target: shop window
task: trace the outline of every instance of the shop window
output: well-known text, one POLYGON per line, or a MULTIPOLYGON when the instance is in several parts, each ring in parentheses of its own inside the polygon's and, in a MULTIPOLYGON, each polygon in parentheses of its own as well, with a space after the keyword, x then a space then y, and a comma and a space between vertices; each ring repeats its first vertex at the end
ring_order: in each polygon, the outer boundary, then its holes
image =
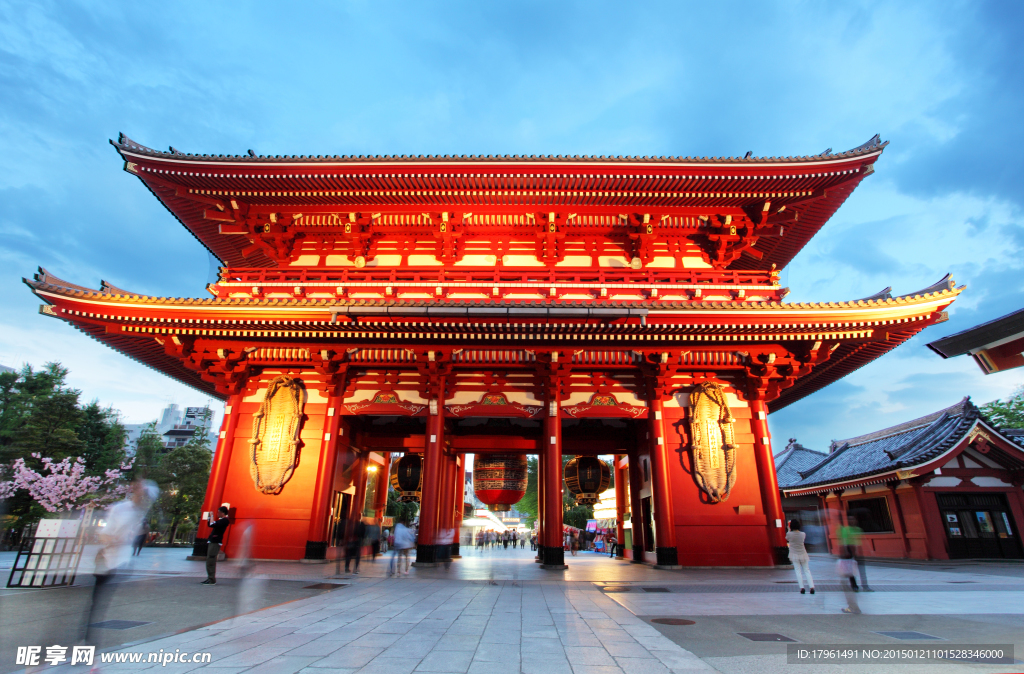
POLYGON ((847 506, 848 514, 856 517, 857 525, 866 533, 893 533, 894 529, 886 497, 879 498, 861 499, 848 502, 847 506))

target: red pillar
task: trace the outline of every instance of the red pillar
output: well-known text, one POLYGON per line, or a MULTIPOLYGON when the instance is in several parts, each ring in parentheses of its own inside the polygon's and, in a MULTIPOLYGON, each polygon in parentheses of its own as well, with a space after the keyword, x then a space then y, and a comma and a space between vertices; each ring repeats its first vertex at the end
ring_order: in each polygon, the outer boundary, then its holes
MULTIPOLYGON (((242 394, 234 394, 227 399, 220 432, 202 508, 202 512, 215 512, 221 505, 233 448, 234 439, 241 411, 241 406, 243 398, 242 394)), ((206 557, 206 538, 209 534, 209 528, 204 518, 199 524, 193 554, 206 557)))
POLYGON ((374 516, 378 523, 383 519, 386 510, 388 493, 390 478, 391 456, 390 452, 383 452, 384 464, 379 469, 374 502, 374 516))
POLYGON ((440 490, 438 524, 439 545, 444 546, 452 544, 451 537, 454 526, 455 492, 455 484, 457 469, 454 457, 446 453, 442 455, 441 485, 440 490))
POLYGON ((544 431, 542 452, 540 461, 544 464, 544 483, 538 486, 544 490, 545 502, 543 532, 544 537, 541 552, 541 560, 542 568, 557 569, 567 568, 564 559, 563 537, 562 458, 560 407, 557 401, 551 399, 548 403, 548 412, 544 421, 544 431))
MULTIPOLYGON (((442 465, 444 442, 443 401, 434 401, 431 407, 436 408, 427 416, 423 471, 422 492, 417 543, 417 552, 416 565, 435 565, 437 560, 436 549, 436 539, 440 502, 440 492, 442 473, 442 465)), ((440 377, 439 391, 444 391, 444 377, 440 377)))
POLYGON ((466 454, 458 454, 457 459, 455 489, 455 506, 453 520, 454 537, 452 553, 454 557, 460 557, 461 525, 464 517, 465 497, 465 467, 466 454))
POLYGON ((646 547, 642 515, 642 506, 641 491, 643 487, 643 479, 638 452, 634 451, 628 455, 628 465, 627 469, 630 483, 629 491, 632 531, 632 563, 643 563, 645 558, 644 554, 646 547))
POLYGON ((657 568, 675 568, 679 567, 676 541, 670 475, 670 461, 664 435, 663 405, 661 399, 653 399, 650 404, 648 421, 652 467, 652 485, 653 491, 657 568))
POLYGON ((614 482, 616 505, 616 537, 619 547, 617 553, 617 558, 621 559, 623 556, 625 531, 624 526, 624 516, 626 509, 626 471, 622 469, 619 465, 624 457, 623 455, 614 455, 614 482))
POLYGON ((305 559, 321 560, 326 558, 329 536, 327 529, 330 516, 329 510, 333 493, 334 475, 339 438, 341 397, 332 394, 329 398, 321 445, 307 537, 305 559))
POLYGON ((755 400, 750 402, 752 418, 751 423, 755 442, 754 451, 759 484, 761 489, 762 503, 767 522, 768 540, 773 549, 773 559, 775 564, 784 563, 789 557, 786 549, 784 513, 782 507, 767 421, 767 406, 763 400, 755 400))
POLYGON ((543 548, 545 539, 544 535, 545 507, 546 502, 545 497, 545 475, 543 455, 543 447, 541 447, 542 453, 538 455, 537 468, 537 497, 538 507, 537 530, 537 553, 535 558, 535 562, 540 563, 543 561, 541 551, 543 548))
POLYGON ((352 477, 355 488, 355 493, 352 500, 348 519, 351 526, 356 520, 362 518, 365 505, 367 480, 367 468, 369 463, 369 457, 364 454, 357 454, 352 470, 352 477))
POLYGON ((892 498, 893 508, 896 514, 896 520, 895 525, 899 528, 898 532, 901 538, 904 552, 903 558, 910 559, 910 547, 902 507, 897 489, 899 482, 898 480, 887 484, 892 498))

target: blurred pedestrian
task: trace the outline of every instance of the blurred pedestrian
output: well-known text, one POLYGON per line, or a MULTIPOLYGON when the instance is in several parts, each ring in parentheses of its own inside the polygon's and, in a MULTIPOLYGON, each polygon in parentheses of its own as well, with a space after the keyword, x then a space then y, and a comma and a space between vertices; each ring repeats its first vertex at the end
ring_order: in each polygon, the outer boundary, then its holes
POLYGON ((854 591, 870 591, 866 577, 866 566, 861 547, 863 531, 858 525, 858 521, 854 515, 848 515, 847 520, 848 524, 840 528, 838 532, 841 546, 847 549, 850 558, 854 560, 860 577, 861 582, 859 587, 855 577, 851 579, 851 584, 854 591))
POLYGON ((115 504, 107 511, 106 522, 98 536, 100 548, 95 557, 94 570, 95 582, 85 626, 86 643, 95 641, 94 625, 98 616, 105 615, 112 598, 114 576, 132 557, 132 546, 138 534, 138 525, 158 496, 160 492, 153 481, 140 479, 133 483, 128 498, 115 504))
POLYGON ((616 536, 614 533, 610 535, 608 540, 609 544, 609 557, 615 558, 616 550, 618 545, 616 536))
POLYGON ((148 519, 144 519, 141 523, 139 531, 133 543, 133 556, 137 556, 141 554, 141 550, 146 544, 150 533, 148 519))
POLYGON ((805 547, 806 534, 802 531, 800 522, 794 519, 789 521, 789 531, 786 536, 787 543, 789 548, 789 557, 794 567, 801 594, 805 594, 808 588, 811 594, 815 594, 814 582, 809 567, 809 557, 805 547), (805 588, 804 573, 807 578, 807 588, 805 588))
POLYGON ((840 579, 840 584, 843 588, 848 606, 841 609, 845 613, 852 613, 857 614, 861 613, 857 600, 856 593, 856 581, 855 579, 857 563, 848 548, 842 547, 840 551, 840 557, 837 563, 837 574, 840 579))
POLYGON ((367 536, 369 540, 371 549, 372 561, 375 562, 381 548, 380 539, 381 529, 378 523, 375 521, 367 526, 367 536))
POLYGON ((353 521, 351 530, 345 545, 345 572, 348 573, 350 568, 350 563, 354 561, 354 567, 351 573, 359 574, 359 567, 363 543, 366 536, 366 526, 360 517, 353 521))
POLYGON ((209 585, 216 585, 216 567, 225 532, 230 524, 227 507, 222 505, 217 511, 218 519, 214 522, 212 514, 209 521, 210 531, 207 541, 207 547, 206 570, 208 578, 200 584, 209 585))
POLYGON ((415 536, 411 530, 404 521, 399 521, 394 525, 393 538, 392 555, 389 565, 388 576, 395 574, 401 576, 402 572, 402 561, 404 558, 405 564, 405 574, 408 575, 410 567, 410 551, 415 545, 415 536))

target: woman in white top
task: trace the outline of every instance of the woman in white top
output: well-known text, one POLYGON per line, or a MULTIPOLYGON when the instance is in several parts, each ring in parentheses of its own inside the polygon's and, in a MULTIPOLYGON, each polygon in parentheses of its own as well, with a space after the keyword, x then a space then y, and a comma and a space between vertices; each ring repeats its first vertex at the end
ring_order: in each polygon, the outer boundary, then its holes
POLYGON ((789 549, 789 556, 794 566, 801 594, 806 594, 803 575, 805 572, 807 579, 807 585, 810 590, 810 594, 815 594, 814 582, 809 569, 809 557, 804 545, 806 534, 802 532, 800 522, 796 520, 789 520, 789 531, 786 536, 789 549))

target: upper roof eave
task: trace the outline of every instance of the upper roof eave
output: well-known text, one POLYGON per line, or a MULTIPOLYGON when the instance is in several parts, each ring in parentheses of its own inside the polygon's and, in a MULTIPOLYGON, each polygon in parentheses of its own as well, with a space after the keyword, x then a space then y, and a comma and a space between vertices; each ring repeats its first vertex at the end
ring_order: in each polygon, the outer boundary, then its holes
POLYGON ((936 340, 927 344, 929 348, 944 358, 955 357, 1019 335, 1024 334, 1024 308, 1008 314, 936 340))
POLYGON ((475 166, 486 165, 523 166, 555 164, 569 166, 671 166, 676 167, 699 166, 769 166, 778 167, 813 164, 827 165, 880 154, 889 143, 881 140, 878 134, 862 145, 844 152, 792 157, 703 157, 571 156, 497 156, 491 155, 451 156, 427 155, 409 156, 403 155, 367 156, 337 155, 325 157, 321 156, 206 155, 188 154, 177 151, 159 151, 133 141, 121 133, 118 139, 109 141, 125 159, 129 156, 178 163, 263 167, 328 166, 363 166, 430 165, 475 166))

